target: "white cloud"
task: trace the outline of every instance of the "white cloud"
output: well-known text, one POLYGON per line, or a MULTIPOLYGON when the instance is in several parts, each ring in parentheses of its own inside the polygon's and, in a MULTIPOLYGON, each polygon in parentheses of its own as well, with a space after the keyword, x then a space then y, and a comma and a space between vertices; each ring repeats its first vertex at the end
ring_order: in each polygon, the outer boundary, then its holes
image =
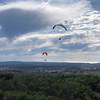
POLYGON ((49 54, 48 58, 47 56, 48 61, 65 61, 63 62, 70 61, 89 61, 93 62, 98 61, 100 57, 100 52, 96 52, 100 50, 100 34, 99 36, 100 28, 100 23, 98 23, 100 20, 100 14, 98 11, 94 11, 91 7, 91 6, 87 0, 75 0, 70 1, 66 0, 58 0, 60 1, 54 0, 50 0, 47 2, 45 2, 38 0, 39 2, 33 1, 29 0, 31 1, 26 0, 28 1, 17 1, 12 3, 8 3, 5 5, 0 5, 0 15, 1 13, 0 20, 0 24, 1 28, 0 29, 0 33, 5 34, 3 35, 5 36, 0 38, 0 47, 1 45, 0 52, 0 60, 11 60, 39 61, 43 61, 44 58, 40 55, 43 51, 47 51, 49 54), (70 25, 70 29, 66 32, 57 33, 56 31, 52 30, 52 26, 57 23, 64 23, 65 20, 68 20, 68 22, 73 21, 70 25), (9 29, 8 28, 10 22, 11 28, 10 26, 9 32, 6 33, 5 29, 9 29), (28 16, 29 18, 24 20, 24 16, 28 16), (28 30, 25 30, 26 26, 29 26, 28 30), (63 40, 59 41, 59 37, 63 38, 61 39, 63 40), (11 19, 16 19, 16 24, 14 20, 11 19), (20 24, 23 27, 19 28, 20 24), (21 16, 17 18, 16 16, 19 16, 20 14, 21 16), (4 25, 4 23, 8 23, 8 27, 7 24, 4 25), (35 27, 36 24, 37 27, 35 27), (34 25, 35 28, 33 28, 34 25), (13 16, 12 14, 13 11, 13 16), (36 15, 35 17, 33 16, 36 15), (20 21, 17 20, 19 19, 20 21))
POLYGON ((37 32, 44 31, 42 32, 47 31, 48 33, 48 26, 50 31, 51 29, 54 24, 62 22, 67 19, 68 20, 72 20, 83 14, 89 9, 91 9, 86 5, 90 5, 85 1, 81 1, 74 3, 71 4, 66 6, 53 5, 53 4, 48 2, 48 3, 39 2, 33 1, 16 1, 18 2, 13 2, 5 4, 0 6, 0 23, 3 28, 2 32, 2 36, 5 36, 10 38, 13 37, 19 36, 26 33, 30 32, 39 31, 37 32))

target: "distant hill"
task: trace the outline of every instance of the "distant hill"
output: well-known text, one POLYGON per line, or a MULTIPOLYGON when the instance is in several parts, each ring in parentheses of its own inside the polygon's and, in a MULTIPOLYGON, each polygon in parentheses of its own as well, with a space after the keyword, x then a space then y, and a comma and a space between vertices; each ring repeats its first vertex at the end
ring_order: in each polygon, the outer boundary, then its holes
POLYGON ((7 62, 0 62, 0 71, 8 70, 23 71, 36 72, 40 71, 38 72, 47 71, 45 72, 52 71, 60 71, 58 72, 66 71, 70 71, 85 70, 100 70, 100 63, 93 63, 95 64, 87 63, 58 63, 54 62, 56 63, 52 62, 22 62, 11 61, 7 62))

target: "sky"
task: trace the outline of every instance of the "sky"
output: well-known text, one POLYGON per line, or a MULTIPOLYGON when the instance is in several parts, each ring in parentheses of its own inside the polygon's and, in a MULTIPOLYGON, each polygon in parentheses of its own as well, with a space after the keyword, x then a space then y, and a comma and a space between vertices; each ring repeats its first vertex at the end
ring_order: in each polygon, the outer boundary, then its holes
POLYGON ((0 0, 0 61, 38 61, 42 62, 45 58, 49 62, 100 62, 100 8, 99 3, 100 5, 100 0, 0 0), (62 24, 67 27, 68 30, 66 32, 63 28, 59 26, 54 29, 52 27, 57 24, 62 24), (42 53, 47 51, 48 55, 49 56, 43 56, 42 53), (58 39, 61 38, 61 40, 58 39))

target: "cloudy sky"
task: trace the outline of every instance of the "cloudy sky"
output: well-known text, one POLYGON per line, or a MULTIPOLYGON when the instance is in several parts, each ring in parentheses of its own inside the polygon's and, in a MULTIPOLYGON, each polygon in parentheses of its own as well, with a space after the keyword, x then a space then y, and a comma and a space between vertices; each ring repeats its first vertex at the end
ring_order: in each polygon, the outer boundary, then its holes
POLYGON ((44 59, 48 59, 46 60, 52 62, 67 62, 71 61, 72 62, 100 62, 100 4, 100 0, 0 0, 0 61, 44 61, 44 59), (66 32, 63 28, 59 27, 57 27, 53 30, 52 28, 54 24, 58 24, 61 23, 67 27, 68 31, 66 32), (48 52, 48 56, 46 57, 42 55, 42 52, 48 52), (61 37, 61 40, 58 39, 61 37))

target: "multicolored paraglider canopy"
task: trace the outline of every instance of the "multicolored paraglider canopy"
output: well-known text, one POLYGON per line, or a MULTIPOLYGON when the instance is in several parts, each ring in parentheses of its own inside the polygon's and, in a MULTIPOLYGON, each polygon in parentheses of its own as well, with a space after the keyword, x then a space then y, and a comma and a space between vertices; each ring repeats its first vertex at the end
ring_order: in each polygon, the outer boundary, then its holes
POLYGON ((43 52, 42 55, 44 56, 48 56, 48 53, 47 52, 43 52))

